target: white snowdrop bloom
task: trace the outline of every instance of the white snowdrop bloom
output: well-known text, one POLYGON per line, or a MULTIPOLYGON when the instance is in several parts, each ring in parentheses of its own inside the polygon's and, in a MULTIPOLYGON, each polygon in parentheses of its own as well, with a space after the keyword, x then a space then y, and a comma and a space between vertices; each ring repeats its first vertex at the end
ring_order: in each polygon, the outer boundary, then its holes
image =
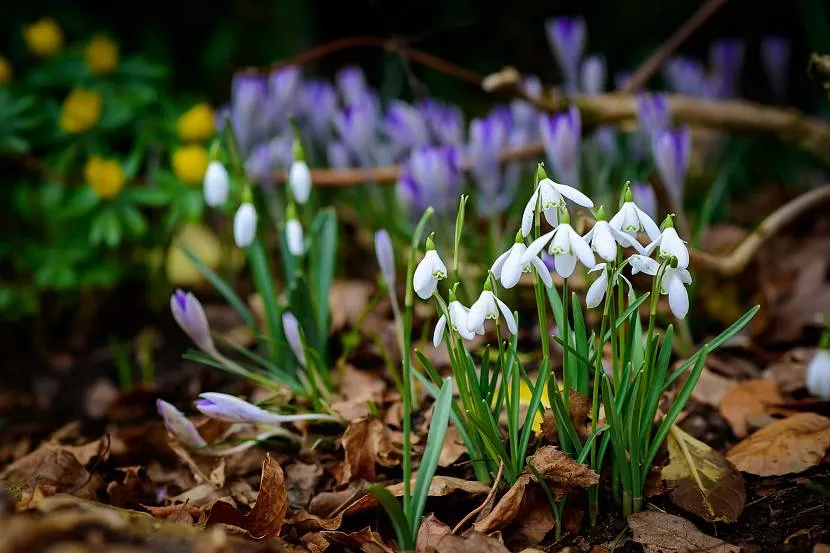
POLYGON ((650 240, 656 240, 660 234, 659 228, 649 215, 639 208, 633 201, 633 195, 629 189, 627 189, 624 198, 624 202, 619 211, 613 216, 609 222, 610 226, 635 238, 638 232, 643 231, 647 234, 650 240))
POLYGON ((541 198, 541 211, 548 223, 554 227, 558 225, 558 209, 565 206, 564 197, 583 207, 593 207, 593 201, 575 187, 557 183, 549 178, 543 178, 527 203, 523 213, 521 229, 522 236, 527 237, 532 230, 537 204, 541 198))
POLYGON ((508 306, 493 294, 489 281, 485 284, 485 288, 481 293, 479 297, 471 306, 467 318, 468 329, 472 331, 477 331, 483 328, 484 322, 489 319, 496 320, 499 318, 499 311, 504 318, 510 333, 517 334, 517 324, 512 312, 508 306))
POLYGON ((830 400, 830 350, 826 349, 817 349, 807 368, 807 380, 806 385, 810 394, 825 400, 830 400))
POLYGON ((426 244, 427 250, 425 256, 417 266, 413 276, 413 284, 414 290, 420 298, 425 300, 430 298, 437 288, 438 282, 447 277, 447 268, 436 252, 433 242, 429 237, 426 244))
POLYGON ((679 319, 684 319, 689 309, 689 299, 686 285, 691 284, 692 280, 690 273, 687 269, 679 267, 678 268, 666 267, 664 275, 661 284, 661 293, 668 296, 670 309, 675 316, 679 319))
MULTIPOLYGON (((477 331, 468 329, 468 317, 469 309, 457 300, 452 300, 448 305, 448 310, 450 317, 450 328, 458 333, 464 340, 471 340, 475 335, 477 331)), ((447 326, 446 316, 442 315, 439 319, 436 325, 433 336, 433 343, 434 347, 438 347, 442 339, 447 326)))
POLYGON ((641 254, 635 254, 628 257, 628 262, 632 269, 631 273, 634 275, 641 272, 652 276, 656 276, 660 265, 656 260, 641 254))
POLYGON ((508 289, 514 287, 518 282, 523 272, 530 272, 531 268, 535 269, 546 287, 550 288, 553 284, 550 272, 543 262, 538 256, 534 256, 528 261, 523 260, 527 247, 521 240, 520 233, 517 237, 517 242, 495 260, 490 270, 497 280, 498 278, 503 286, 508 289))
POLYGON ((286 240, 289 252, 296 257, 302 256, 304 253, 304 232, 301 223, 295 218, 291 218, 286 223, 285 231, 286 233, 286 240))
POLYGON ((658 237, 650 244, 645 249, 645 254, 650 256, 656 247, 658 251, 658 258, 677 258, 677 267, 687 269, 689 262, 689 253, 684 241, 679 236, 673 226, 670 215, 663 224, 664 228, 658 237))
MULTIPOLYGON (((588 308, 594 308, 600 305, 605 297, 608 285, 609 273, 609 266, 605 263, 599 263, 589 270, 590 273, 601 271, 600 275, 590 286, 586 294, 586 304, 588 308)), ((619 278, 628 286, 628 296, 629 302, 634 300, 634 292, 631 283, 623 276, 619 274, 619 278)))
POLYGON ((233 227, 234 233, 234 239, 237 246, 241 248, 245 248, 251 245, 256 237, 257 219, 257 214, 253 204, 249 202, 245 202, 240 205, 235 214, 233 227))
POLYGON ((582 236, 581 236, 570 226, 568 212, 563 212, 560 224, 556 229, 542 236, 530 244, 523 257, 524 262, 528 262, 540 252, 549 241, 550 243, 548 251, 554 258, 554 268, 558 274, 564 278, 570 277, 575 269, 577 259, 590 269, 596 265, 595 257, 591 248, 582 236))
POLYGON ((642 250, 641 245, 628 235, 615 228, 608 222, 603 219, 601 213, 598 213, 598 219, 592 228, 584 237, 591 247, 599 256, 607 261, 615 261, 617 254, 617 245, 624 247, 635 247, 638 252, 642 250))
POLYGON ((204 199, 206 204, 211 207, 218 207, 223 205, 228 201, 230 183, 228 171, 222 163, 216 160, 210 162, 204 177, 203 186, 204 199))
POLYGON ((303 160, 294 160, 291 165, 289 171, 288 181, 290 189, 295 200, 300 204, 306 204, 309 198, 311 189, 311 174, 307 162, 303 160))

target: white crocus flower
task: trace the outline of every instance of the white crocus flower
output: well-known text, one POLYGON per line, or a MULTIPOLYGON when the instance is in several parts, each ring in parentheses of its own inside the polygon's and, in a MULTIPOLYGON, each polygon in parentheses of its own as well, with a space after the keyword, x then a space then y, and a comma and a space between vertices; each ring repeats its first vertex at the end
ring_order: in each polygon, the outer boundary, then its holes
POLYGON ((537 202, 541 201, 541 211, 548 223, 554 227, 558 225, 558 209, 565 206, 564 197, 581 206, 589 208, 594 206, 592 200, 576 188, 555 182, 549 178, 545 177, 540 182, 533 194, 527 203, 523 213, 521 229, 523 238, 528 236, 532 229, 536 210, 537 202))
POLYGON ((413 277, 413 284, 414 290, 420 298, 426 300, 430 298, 437 289, 438 281, 447 277, 447 268, 436 252, 432 239, 428 238, 426 244, 426 254, 416 268, 413 277))
POLYGON ((205 202, 209 207, 218 207, 223 205, 227 202, 229 194, 229 175, 227 170, 223 164, 218 160, 214 160, 210 162, 205 174, 203 184, 203 190, 205 202))
POLYGON ((678 268, 687 268, 689 263, 689 253, 684 241, 679 236, 674 228, 671 216, 668 216, 663 224, 663 229, 659 236, 650 244, 645 249, 646 255, 650 255, 658 247, 658 258, 676 258, 678 268))
POLYGON ((251 245, 256 237, 257 219, 257 214, 253 204, 249 202, 245 202, 240 205, 235 214, 233 227, 234 233, 234 239, 237 246, 241 248, 245 248, 251 245))
POLYGON ((517 324, 512 312, 506 304, 496 297, 492 290, 489 280, 485 284, 484 289, 477 300, 471 306, 467 318, 468 330, 476 332, 482 329, 485 321, 489 319, 498 320, 500 311, 504 318, 510 333, 517 334, 517 324))
POLYGON ((534 256, 528 261, 523 260, 527 247, 521 240, 521 234, 518 232, 516 240, 512 247, 498 257, 493 264, 490 270, 506 289, 514 287, 518 282, 523 272, 530 272, 531 268, 534 268, 546 287, 550 288, 553 284, 550 272, 543 262, 538 256, 534 256))
MULTIPOLYGON (((454 299, 454 294, 450 293, 451 302, 447 305, 450 318, 450 328, 458 333, 464 340, 470 340, 475 337, 476 331, 468 329, 468 317, 469 309, 458 301, 454 299)), ((437 348, 442 340, 447 324, 446 315, 442 314, 436 325, 433 336, 433 345, 437 348)), ((483 334, 483 328, 481 333, 483 334)))
POLYGON ((830 400, 830 350, 826 349, 818 349, 808 365, 806 386, 810 394, 825 400, 830 400))
POLYGON ((309 198, 311 189, 311 174, 307 162, 303 160, 294 160, 291 165, 289 171, 288 181, 290 189, 295 200, 302 205, 306 204, 309 198))
POLYGON ((590 269, 596 265, 595 257, 590 247, 583 237, 574 230, 569 223, 569 217, 566 211, 562 215, 560 225, 554 230, 542 236, 530 244, 522 259, 527 263, 540 252, 549 241, 551 243, 548 251, 554 258, 554 268, 561 277, 566 278, 571 276, 575 268, 577 259, 590 269))
POLYGON ((613 216, 609 222, 610 226, 633 237, 635 237, 638 232, 643 231, 647 234, 650 240, 656 240, 660 234, 659 228, 649 215, 639 208, 633 201, 633 195, 629 189, 626 189, 624 200, 625 200, 619 211, 613 216))

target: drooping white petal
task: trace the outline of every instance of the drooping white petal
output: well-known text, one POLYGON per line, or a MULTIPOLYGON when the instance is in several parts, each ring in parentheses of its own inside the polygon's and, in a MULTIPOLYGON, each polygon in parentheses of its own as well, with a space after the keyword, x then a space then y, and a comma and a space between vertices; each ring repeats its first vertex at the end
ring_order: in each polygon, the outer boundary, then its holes
POLYGON ((593 236, 589 238, 587 234, 584 239, 589 242, 592 248, 599 256, 607 261, 612 261, 616 258, 617 250, 617 243, 612 233, 612 229, 606 221, 598 221, 592 229, 593 236))
POLYGON ((556 230, 547 233, 539 237, 530 244, 522 257, 521 263, 524 264, 529 263, 532 258, 537 256, 551 239, 556 231, 556 230))
POLYGON ((541 205, 543 209, 558 208, 563 202, 562 196, 560 194, 556 184, 551 179, 547 178, 541 181, 539 185, 539 192, 541 195, 541 205))
POLYGON ((543 216, 550 226, 557 227, 559 223, 559 211, 558 207, 551 207, 545 208, 542 212, 543 216))
POLYGON ((311 174, 307 163, 301 160, 297 160, 292 163, 289 170, 289 187, 295 200, 300 204, 305 204, 309 199, 311 188, 311 174))
POLYGON ((475 335, 474 331, 470 330, 467 325, 468 314, 469 310, 458 301, 454 301, 449 304, 448 309, 450 313, 450 318, 453 329, 459 333, 463 339, 468 340, 472 339, 475 335))
POLYGON ((431 250, 425 254, 425 258, 429 258, 430 260, 432 275, 436 280, 440 280, 446 278, 447 273, 447 269, 444 263, 438 255, 435 250, 431 250))
POLYGON ((621 230, 623 225, 624 219, 624 213, 622 209, 616 213, 609 221, 609 225, 614 229, 621 230))
POLYGON ((629 263, 632 269, 632 276, 640 272, 653 276, 655 276, 659 269, 659 263, 653 259, 639 254, 635 254, 629 257, 629 263))
POLYGON ((501 279, 502 285, 506 288, 512 288, 517 284, 525 267, 529 264, 521 262, 527 247, 523 244, 515 244, 508 253, 509 255, 502 269, 501 279))
POLYGON ((486 318, 487 312, 487 298, 484 291, 481 295, 471 306, 467 318, 467 323, 468 329, 474 331, 482 327, 486 318))
POLYGON ((446 328, 446 319, 445 315, 441 315, 439 319, 436 324, 433 335, 433 346, 437 348, 441 342, 446 328))
POLYGON ((538 188, 532 195, 525 207, 523 212, 521 230, 523 237, 527 237, 531 231, 533 226, 535 213, 538 197, 538 188))
POLYGON ((506 322, 508 328, 511 333, 515 335, 517 332, 517 324, 512 312, 506 304, 499 299, 495 298, 499 309, 501 312, 506 322))
POLYGON ((669 305, 672 312, 678 319, 683 319, 688 312, 689 306, 689 300, 687 291, 684 285, 678 277, 672 276, 671 280, 666 284, 668 288, 668 293, 669 305))
POLYGON ((490 269, 490 270, 497 279, 501 278, 502 269, 505 262, 513 249, 506 251, 497 257, 490 269))
POLYGON ((578 205, 589 208, 593 207, 593 201, 583 193, 577 189, 571 186, 563 184, 554 183, 555 187, 560 194, 578 205))
POLYGON ((304 252, 304 239, 302 226, 298 220, 294 219, 289 219, 286 224, 286 240, 290 253, 295 256, 302 256, 304 252))
POLYGON ((621 246, 626 247, 634 247, 638 252, 642 251, 642 247, 637 240, 631 237, 631 236, 620 231, 615 228, 609 223, 608 229, 613 237, 621 246))
POLYGON ((237 247, 241 248, 245 248, 251 245, 256 237, 257 223, 257 213, 252 203, 243 203, 237 210, 234 219, 234 237, 237 247))
POLYGON ((590 286, 586 294, 586 304, 588 308, 593 308, 598 306, 602 301, 606 292, 608 276, 607 274, 607 270, 603 269, 600 275, 590 286))
POLYGON ((538 257, 533 257, 531 261, 537 273, 542 280, 546 288, 549 288, 553 286, 552 278, 549 270, 542 260, 538 257))
POLYGON ((591 248, 579 234, 571 228, 570 231, 570 244, 572 252, 576 255, 582 264, 589 268, 596 265, 596 260, 591 248))
POLYGON ((656 240, 660 233, 658 225, 653 221, 651 217, 632 202, 631 204, 636 212, 639 222, 642 227, 651 240, 656 240))
POLYGON ((416 293, 423 299, 429 299, 432 295, 437 287, 437 283, 432 276, 432 266, 430 261, 425 257, 417 266, 413 276, 413 286, 416 293))
POLYGON ((692 284, 692 278, 690 273, 687 269, 683 268, 678 268, 677 273, 681 281, 685 284, 692 284))
POLYGON ((807 378, 806 385, 809 392, 812 395, 826 400, 830 399, 830 351, 823 349, 817 349, 807 368, 807 378))
POLYGON ((566 278, 570 277, 574 271, 577 260, 576 256, 567 254, 559 254, 554 257, 554 267, 556 271, 561 277, 566 278))
POLYGON ((677 260, 678 267, 687 269, 689 261, 689 255, 687 247, 677 234, 676 230, 672 227, 668 227, 663 231, 660 243, 660 256, 674 256, 677 260))

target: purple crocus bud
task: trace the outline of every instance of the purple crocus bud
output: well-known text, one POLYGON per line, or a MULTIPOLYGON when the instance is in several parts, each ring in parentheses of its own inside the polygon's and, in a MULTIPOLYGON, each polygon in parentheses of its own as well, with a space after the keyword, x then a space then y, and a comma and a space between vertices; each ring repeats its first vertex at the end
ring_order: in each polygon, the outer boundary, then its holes
POLYGON ((280 129, 286 124, 289 112, 295 108, 297 101, 297 95, 301 82, 301 70, 294 65, 273 70, 268 77, 268 95, 266 103, 268 122, 272 129, 280 129))
POLYGON ((340 141, 334 140, 327 144, 327 159, 330 167, 336 169, 345 169, 352 166, 348 150, 344 144, 340 141))
POLYGON ((483 216, 491 216, 499 210, 497 198, 501 190, 503 183, 500 154, 507 143, 510 123, 509 113, 505 119, 504 112, 496 111, 485 118, 477 118, 470 122, 469 138, 467 149, 467 155, 475 185, 480 192, 481 200, 476 204, 479 214, 483 216))
POLYGON ((421 111, 406 102, 395 100, 389 105, 385 117, 385 130, 391 141, 392 157, 397 158, 402 154, 407 153, 413 148, 429 143, 429 132, 421 111))
POLYGON ((669 85, 670 89, 679 94, 697 97, 708 97, 710 94, 710 85, 703 66, 699 61, 689 58, 681 56, 675 56, 668 61, 664 71, 664 75, 669 85))
POLYGON ((549 116, 542 116, 541 127, 541 133, 547 157, 552 167, 557 180, 561 183, 576 187, 579 186, 580 174, 581 116, 576 106, 571 106, 567 111, 556 113, 549 116))
POLYGON ((584 51, 586 40, 586 28, 584 19, 580 17, 558 17, 546 21, 545 28, 549 44, 564 76, 566 89, 572 92, 576 90, 579 77, 579 64, 584 51))
POLYGON ((655 193, 653 189, 650 185, 645 183, 634 182, 630 184, 630 188, 634 202, 638 207, 653 219, 657 219, 657 202, 655 193))
POLYGON ((199 400, 195 402, 196 408, 205 415, 211 418, 225 422, 273 425, 291 421, 312 420, 339 420, 331 415, 317 414, 283 415, 271 412, 234 396, 228 394, 213 392, 200 393, 199 400))
POLYGON ((367 93, 337 113, 334 120, 336 128, 340 137, 353 156, 360 161, 361 165, 369 165, 372 161, 372 151, 376 142, 377 114, 374 99, 367 93))
POLYGON ((761 45, 761 60, 770 82, 774 94, 780 100, 785 100, 787 93, 787 80, 791 50, 791 44, 789 40, 781 36, 768 36, 763 38, 761 45))
POLYGON ((429 206, 433 207, 438 214, 446 214, 452 212, 457 205, 461 182, 460 162, 458 148, 451 146, 423 146, 414 150, 405 165, 397 186, 398 197, 404 205, 420 213, 429 206))
POLYGON ((381 272, 382 277, 389 289, 394 288, 396 279, 395 270, 395 262, 394 251, 390 236, 384 228, 375 232, 374 239, 374 243, 376 256, 381 272))
POLYGON ((363 71, 360 67, 352 66, 340 69, 337 73, 335 78, 337 87, 345 103, 349 105, 356 103, 362 100, 368 89, 365 75, 363 71))
POLYGON ((743 42, 737 39, 722 39, 712 43, 710 50, 710 63, 713 75, 712 93, 715 97, 722 98, 734 97, 737 92, 744 56, 745 46, 743 42))
POLYGON ((676 130, 664 130, 653 137, 652 146, 652 154, 659 174, 667 189, 676 209, 682 208, 683 192, 686 173, 689 168, 691 144, 689 128, 685 126, 676 130))
POLYGON ((210 329, 203 306, 191 292, 187 292, 177 289, 171 297, 170 304, 173 317, 182 330, 187 334, 197 347, 208 354, 213 355, 217 352, 211 336, 210 329))
POLYGON ((267 81, 263 76, 247 73, 237 73, 233 76, 231 88, 231 107, 233 121, 241 149, 246 152, 254 143, 265 138, 263 135, 265 126, 263 121, 259 114, 265 108, 267 97, 267 81))
POLYGON ((671 118, 668 105, 668 98, 665 94, 657 93, 640 93, 635 96, 635 104, 639 126, 642 132, 650 138, 669 127, 671 118))
POLYGON ((306 367, 306 357, 299 324, 296 318, 291 312, 285 311, 282 316, 282 320, 283 330, 288 344, 301 366, 306 367))
POLYGON ((447 104, 431 98, 427 98, 418 103, 418 108, 434 140, 440 144, 447 145, 460 146, 464 139, 464 114, 458 106, 451 104, 447 104))
MULTIPOLYGON (((522 142, 529 142, 537 139, 539 135, 539 112, 533 104, 522 99, 518 98, 511 100, 510 107, 512 119, 514 127, 514 131, 518 130, 523 133, 524 139, 522 142)), ((523 77, 522 84, 525 94, 531 98, 537 98, 541 96, 543 91, 543 87, 540 79, 534 75, 527 75, 523 77)))
POLYGON ((257 180, 267 180, 272 178, 275 168, 275 164, 272 155, 272 151, 267 142, 256 144, 251 154, 245 162, 245 170, 247 175, 257 180))
POLYGON ((319 141, 325 142, 330 138, 333 127, 333 120, 337 106, 337 94, 331 83, 321 80, 308 80, 302 83, 302 91, 300 99, 300 108, 314 135, 319 141))
POLYGON ((582 63, 581 67, 580 82, 582 92, 591 95, 596 95, 605 92, 607 69, 605 58, 601 55, 593 55, 585 58, 582 63))
POLYGON ((195 449, 205 447, 207 444, 191 421, 180 411, 171 404, 158 398, 156 402, 157 411, 162 418, 165 426, 169 433, 177 440, 188 448, 195 449))

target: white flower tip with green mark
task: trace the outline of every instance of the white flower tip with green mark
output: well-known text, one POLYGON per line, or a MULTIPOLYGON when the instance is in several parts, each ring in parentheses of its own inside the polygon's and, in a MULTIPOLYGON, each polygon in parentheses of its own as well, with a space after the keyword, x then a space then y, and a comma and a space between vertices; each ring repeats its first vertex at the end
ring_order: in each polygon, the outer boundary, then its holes
POLYGON ((245 202, 240 205, 235 214, 233 227, 235 244, 240 248, 245 248, 250 246, 256 238, 257 222, 257 213, 253 204, 249 202, 245 202))
POLYGON ((229 175, 227 170, 223 164, 217 160, 213 160, 209 164, 204 177, 203 186, 204 199, 206 204, 211 207, 219 207, 223 205, 227 202, 229 194, 229 175))

